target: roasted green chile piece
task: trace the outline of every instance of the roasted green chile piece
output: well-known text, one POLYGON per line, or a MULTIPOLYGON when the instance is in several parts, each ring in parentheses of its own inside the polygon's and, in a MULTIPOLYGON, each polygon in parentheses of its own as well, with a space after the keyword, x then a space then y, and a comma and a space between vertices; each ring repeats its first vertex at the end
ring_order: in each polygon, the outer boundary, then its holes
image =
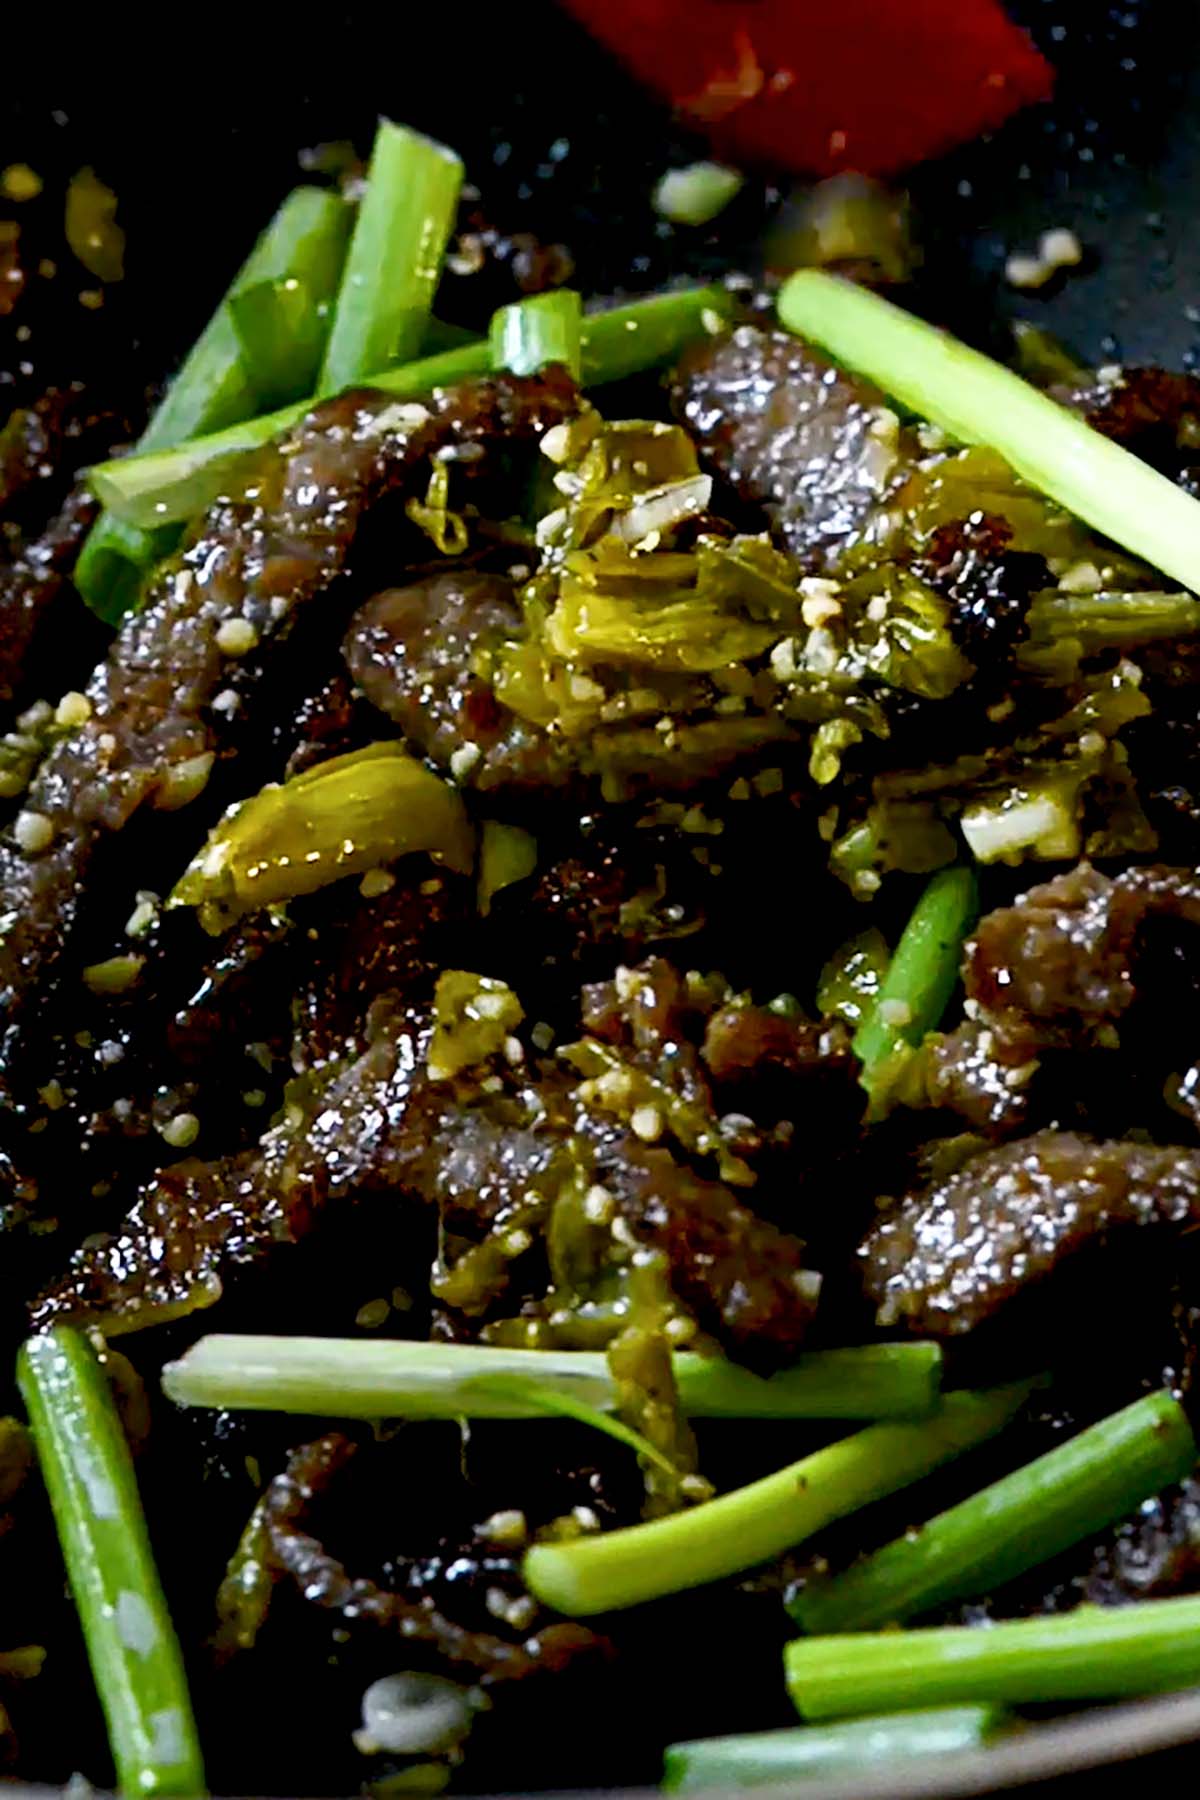
POLYGON ((428 1067, 431 1080, 443 1080, 484 1064, 503 1050, 507 1041, 524 1017, 524 1011, 514 992, 501 980, 461 970, 445 970, 438 978, 434 1006, 434 1030, 428 1053, 428 1067))
POLYGON ((177 884, 169 904, 197 906, 203 925, 215 934, 246 912, 290 900, 342 878, 376 868, 416 851, 427 851, 455 871, 470 872, 474 854, 474 834, 458 792, 395 743, 384 742, 329 760, 283 784, 269 786, 228 811, 177 884))

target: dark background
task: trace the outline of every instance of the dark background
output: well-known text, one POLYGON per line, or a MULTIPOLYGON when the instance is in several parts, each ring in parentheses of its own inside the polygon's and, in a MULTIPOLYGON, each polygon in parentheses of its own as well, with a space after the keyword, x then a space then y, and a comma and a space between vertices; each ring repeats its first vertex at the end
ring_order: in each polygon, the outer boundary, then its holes
MULTIPOLYGON (((424 128, 458 148, 495 224, 569 244, 584 294, 649 289, 674 276, 755 264, 765 225, 781 201, 767 171, 750 183, 718 228, 676 231, 655 218, 649 196, 658 174, 699 150, 551 5, 525 0, 516 7, 349 7, 319 13, 220 6, 148 16, 110 11, 92 20, 22 12, 3 21, 0 163, 29 162, 46 180, 44 198, 25 210, 3 206, 60 264, 54 280, 39 279, 0 328, 0 411, 51 383, 81 378, 137 392, 161 380, 190 343, 277 200, 299 178, 298 151, 319 142, 350 137, 365 153, 380 110, 424 128), (127 240, 127 278, 95 313, 79 305, 78 292, 95 285, 60 244, 64 182, 86 163, 117 191, 127 240)), ((916 173, 909 181, 925 256, 921 303, 970 337, 998 346, 1013 313, 1045 324, 1088 360, 1146 360, 1200 368, 1200 25, 1194 0, 1128 0, 1119 6, 1014 0, 1011 6, 1061 72, 1055 106, 1030 111, 995 136, 916 173), (1014 292, 1002 279, 1006 254, 1033 248, 1041 229, 1069 225, 1087 248, 1085 267, 1037 296, 1014 292)), ((1053 1786, 1056 1795, 1196 1779, 1194 1750, 1053 1786)), ((470 296, 447 292, 438 310, 470 312, 470 296)))

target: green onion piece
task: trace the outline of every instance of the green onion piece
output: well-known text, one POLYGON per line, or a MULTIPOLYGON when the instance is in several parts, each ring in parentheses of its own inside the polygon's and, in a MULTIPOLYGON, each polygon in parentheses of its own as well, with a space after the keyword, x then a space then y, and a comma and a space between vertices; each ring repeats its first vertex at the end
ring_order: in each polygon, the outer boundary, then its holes
POLYGON ((877 1424, 814 1453, 772 1475, 682 1513, 570 1544, 535 1544, 524 1557, 524 1578, 531 1593, 570 1617, 617 1610, 734 1574, 781 1554, 827 1524, 905 1486, 1002 1429, 1028 1395, 1029 1384, 986 1392, 948 1394, 939 1412, 922 1422, 877 1424))
POLYGON ((96 1687, 104 1710, 119 1787, 125 1796, 190 1796, 204 1793, 204 1776, 182 1659, 152 1557, 131 1457, 105 1374, 85 1336, 71 1330, 57 1329, 26 1341, 18 1354, 17 1381, 27 1408, 96 1687))
POLYGON ((497 1399, 526 1405, 535 1413, 567 1418, 595 1429, 628 1447, 670 1475, 676 1475, 675 1466, 665 1454, 634 1428, 574 1395, 543 1383, 535 1376, 484 1373, 468 1380, 465 1386, 469 1403, 472 1391, 481 1395, 484 1400, 497 1399))
POLYGON ((420 347, 423 356, 462 347, 475 341, 475 334, 468 327, 430 317, 420 347))
POLYGON ((499 309, 491 320, 489 339, 494 368, 509 370, 516 375, 533 375, 549 364, 560 364, 566 367, 577 382, 581 379, 582 369, 581 329, 582 305, 578 294, 570 290, 557 291, 534 296, 499 309))
MULTIPOLYGON (((344 202, 329 190, 300 186, 289 195, 270 222, 155 410, 131 461, 138 462, 202 434, 215 433, 285 399, 292 400, 312 389, 328 325, 323 313, 336 291, 352 214, 344 202), (302 303, 290 303, 286 319, 276 313, 274 336, 264 323, 250 342, 238 330, 245 322, 234 308, 250 296, 268 291, 290 292, 302 303), (285 369, 292 385, 279 391, 285 369)), ((87 537, 72 579, 89 606, 108 623, 114 624, 136 603, 145 575, 177 542, 179 532, 163 530, 165 516, 128 520, 103 512, 87 537)))
POLYGON ((812 1581, 789 1606, 793 1619, 809 1634, 868 1630, 904 1619, 947 1601, 981 1596, 1122 1518, 1149 1496, 1186 1476, 1196 1461, 1196 1443, 1182 1407, 1166 1392, 1145 1397, 884 1547, 832 1579, 812 1581))
MULTIPOLYGON (((349 1339, 213 1334, 201 1338, 162 1372, 168 1397, 181 1404, 373 1419, 398 1416, 530 1418, 540 1410, 528 1396, 480 1384, 496 1378, 517 1378, 608 1412, 618 1403, 604 1354, 585 1351, 525 1350, 485 1346, 349 1339)), ((930 1413, 938 1403, 942 1357, 939 1345, 915 1342, 813 1352, 766 1379, 721 1359, 680 1352, 673 1358, 680 1404, 688 1415, 750 1419, 906 1417, 930 1413)))
POLYGON ((1009 370, 873 293, 821 271, 804 270, 789 277, 779 293, 778 309, 783 325, 875 382, 904 405, 939 426, 957 441, 990 445, 1029 483, 1078 517, 1192 590, 1200 589, 1200 503, 1147 464, 1108 439, 1009 370))
POLYGON ((412 359, 421 349, 446 246, 455 220, 464 167, 456 156, 443 146, 406 127, 382 119, 375 138, 366 187, 358 211, 318 385, 319 393, 335 393, 392 364, 412 359))
POLYGON ((813 1720, 975 1702, 1022 1703, 1106 1699, 1170 1690, 1200 1682, 1200 1598, 1186 1597, 1108 1608, 1086 1605, 1064 1615, 1040 1616, 998 1624, 799 1638, 784 1648, 788 1692, 801 1716, 813 1720))
POLYGON ((308 285, 292 276, 262 282, 230 298, 230 311, 248 371, 252 370, 258 408, 278 408, 311 391, 328 329, 328 302, 315 303, 308 285))
MULTIPOLYGON (((144 528, 192 518, 236 482, 240 465, 248 455, 285 433, 310 411, 315 401, 307 401, 156 454, 131 456, 97 465, 91 472, 92 486, 103 503, 129 522, 144 528)), ((668 362, 693 338, 721 327, 732 311, 731 295, 719 286, 653 296, 583 318, 582 367, 584 386, 602 385, 668 362)), ((490 344, 481 340, 400 367, 375 372, 362 384, 398 399, 418 399, 437 389, 486 374, 492 368, 490 344)))
POLYGON ((88 534, 73 572, 72 581, 92 612, 108 624, 116 626, 124 615, 136 606, 148 572, 177 546, 181 529, 175 524, 146 529, 133 525, 109 511, 102 511, 88 534))
POLYGON ((585 389, 619 380, 671 362, 687 344, 696 339, 719 332, 728 324, 733 312, 733 296, 720 284, 647 296, 621 306, 585 315, 582 324, 582 381, 585 389))
POLYGON ((715 219, 736 196, 744 184, 744 176, 730 167, 702 159, 683 168, 668 170, 660 178, 654 189, 653 202, 655 211, 673 223, 694 226, 704 225, 715 219))
POLYGON ((748 1419, 795 1418, 847 1420, 920 1417, 934 1412, 941 1395, 942 1351, 935 1343, 918 1341, 816 1351, 801 1355, 793 1365, 764 1378, 727 1361, 677 1352, 675 1360, 677 1386, 681 1408, 689 1415, 748 1419))
POLYGON ((338 879, 386 866, 401 856, 427 850, 461 873, 471 869, 475 839, 459 793, 397 743, 389 740, 332 758, 280 785, 270 785, 227 811, 179 880, 168 905, 195 905, 206 928, 218 933, 244 913, 310 893, 338 879))
POLYGON ((896 1759, 951 1755, 980 1748, 1009 1720, 1005 1710, 993 1705, 978 1705, 888 1714, 817 1727, 805 1726, 733 1736, 694 1740, 670 1745, 665 1752, 662 1790, 670 1793, 725 1788, 728 1792, 806 1778, 887 1772, 896 1759))
POLYGON ((956 867, 938 871, 928 882, 905 927, 875 998, 852 1042, 862 1064, 861 1082, 870 1090, 878 1066, 902 1043, 919 1044, 926 1033, 938 1025, 957 980, 961 948, 975 916, 977 895, 974 878, 969 868, 956 867))

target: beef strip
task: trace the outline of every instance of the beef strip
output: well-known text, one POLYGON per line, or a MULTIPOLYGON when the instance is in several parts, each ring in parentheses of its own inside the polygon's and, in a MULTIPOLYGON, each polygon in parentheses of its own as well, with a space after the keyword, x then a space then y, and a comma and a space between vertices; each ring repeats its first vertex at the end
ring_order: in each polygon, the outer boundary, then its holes
POLYGON ((671 1288, 702 1325, 740 1357, 778 1363, 799 1345, 809 1328, 819 1289, 819 1278, 805 1262, 803 1243, 739 1203, 726 1185, 703 1179, 665 1148, 650 1146, 611 1117, 579 1111, 569 1085, 551 1076, 502 1096, 461 1098, 444 1084, 428 1083, 415 1097, 407 1119, 407 1142, 398 1148, 402 1186, 436 1205, 446 1231, 466 1244, 493 1237, 494 1256, 473 1259, 468 1280, 451 1290, 467 1309, 480 1312, 508 1286, 511 1234, 522 1229, 526 1240, 545 1224, 558 1195, 585 1176, 612 1199, 614 1259, 627 1256, 630 1239, 662 1253, 671 1288))
POLYGON ((292 1056, 296 1069, 315 1070, 334 1059, 360 1054, 365 1046, 365 1032, 372 1005, 386 995, 400 996, 413 1014, 422 1014, 430 1005, 438 972, 462 960, 458 953, 464 929, 475 922, 474 894, 470 881, 444 871, 437 873, 420 858, 399 868, 392 886, 384 893, 364 896, 355 884, 336 884, 293 909, 307 932, 315 934, 310 965, 299 984, 294 1007, 295 1029, 292 1056))
POLYGON ((703 453, 743 499, 763 507, 790 550, 815 567, 859 537, 910 460, 913 448, 876 390, 837 369, 794 335, 744 324, 687 352, 673 381, 673 405, 703 453))
POLYGON ((8 708, 34 697, 40 677, 61 689, 67 669, 80 666, 79 650, 90 647, 101 635, 100 623, 80 607, 68 580, 98 508, 86 489, 76 486, 41 534, 23 545, 9 565, 0 564, 0 708, 8 708), (64 598, 72 604, 70 662, 64 660, 62 639, 57 633, 53 660, 41 654, 48 628, 58 619, 64 598))
POLYGON ((967 1018, 948 1034, 931 1036, 923 1046, 925 1096, 929 1105, 953 1111, 973 1130, 993 1139, 1011 1138, 1026 1127, 1030 1103, 1030 1084, 1039 1067, 1037 1056, 1038 1041, 1013 1032, 1006 1036, 980 1020, 967 1018))
POLYGON ((738 1202, 728 1187, 699 1177, 664 1149, 644 1146, 635 1138, 614 1136, 599 1146, 595 1168, 600 1184, 616 1197, 618 1214, 639 1241, 665 1255, 671 1287, 700 1323, 740 1361, 766 1370, 782 1365, 800 1348, 813 1323, 820 1291, 820 1277, 807 1263, 803 1242, 738 1202))
POLYGON ((156 578, 143 608, 127 619, 87 690, 92 712, 86 726, 54 747, 30 786, 26 804, 51 842, 36 853, 12 841, 0 847, 0 882, 6 895, 6 928, 0 942, 0 995, 10 1050, 22 1003, 46 977, 69 934, 96 849, 144 806, 171 806, 171 778, 181 766, 222 751, 228 726, 212 705, 231 664, 220 643, 222 628, 237 621, 258 645, 275 638, 345 570, 355 536, 374 502, 412 477, 438 448, 536 435, 572 411, 576 392, 565 375, 529 380, 506 377, 436 393, 429 409, 399 408, 383 395, 348 394, 318 406, 284 444, 267 452, 247 498, 216 503, 188 549, 156 578))
POLYGON ((408 1643, 432 1653, 438 1661, 490 1685, 561 1669, 579 1653, 602 1651, 605 1642, 584 1626, 567 1623, 551 1624, 522 1643, 489 1632, 468 1629, 448 1618, 427 1596, 415 1599, 387 1590, 368 1577, 353 1577, 308 1528, 312 1511, 356 1454, 357 1443, 340 1433, 330 1433, 293 1451, 284 1470, 269 1483, 220 1591, 218 1650, 225 1652, 250 1648, 266 1615, 273 1587, 283 1577, 291 1580, 307 1602, 341 1616, 350 1625, 366 1624, 396 1633, 408 1643))
POLYGON ((363 1054, 295 1104, 255 1149, 211 1163, 188 1158, 161 1171, 144 1187, 115 1234, 91 1238, 73 1257, 65 1275, 35 1302, 31 1313, 37 1326, 72 1317, 98 1322, 111 1335, 181 1316, 218 1300, 226 1275, 242 1266, 269 1263, 274 1250, 308 1235, 323 1207, 386 1178, 388 1162, 419 1066, 421 1022, 411 1016, 380 1014, 363 1054))
POLYGON ((1018 1294, 1043 1281, 1080 1252, 1142 1229, 1174 1227, 1200 1222, 1200 1151, 1088 1139, 1073 1133, 1046 1130, 1003 1147, 987 1150, 927 1192, 910 1195, 878 1219, 860 1249, 864 1286, 882 1327, 901 1325, 918 1334, 949 1338, 971 1331, 1005 1307, 1018 1294))
POLYGON ((963 970, 967 995, 1004 1034, 1047 1044, 1088 1043, 1126 1013, 1137 997, 1136 968, 1142 931, 1150 920, 1200 925, 1200 879, 1193 872, 1154 865, 1131 868, 1112 879, 1083 863, 983 917, 967 947, 963 970))
POLYGON ((399 726, 409 741, 443 767, 462 768, 456 752, 474 753, 474 761, 456 777, 483 791, 501 786, 535 789, 560 786, 574 774, 576 759, 568 743, 523 720, 497 701, 485 672, 489 655, 523 631, 523 621, 512 583, 497 576, 452 571, 402 589, 377 594, 355 616, 343 647, 348 667, 369 701, 399 726))

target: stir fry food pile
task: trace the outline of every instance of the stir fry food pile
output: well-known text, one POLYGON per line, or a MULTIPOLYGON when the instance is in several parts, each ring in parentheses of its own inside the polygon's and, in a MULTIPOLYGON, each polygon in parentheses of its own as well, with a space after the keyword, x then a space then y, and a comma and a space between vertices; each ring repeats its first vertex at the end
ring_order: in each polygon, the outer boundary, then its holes
POLYGON ((1200 1207, 1200 383, 1153 369, 1054 370, 1040 388, 859 286, 807 271, 758 304, 720 285, 595 306, 561 286, 505 305, 470 338, 433 315, 462 169, 439 145, 384 124, 360 199, 306 187, 285 201, 131 453, 104 460, 130 428, 101 418, 68 434, 47 405, 13 415, 0 460, 7 552, 0 574, 3 1260, 0 1295, 17 1370, 0 1436, 3 1748, 20 1775, 116 1781, 125 1793, 391 1793, 655 1781, 691 1788, 937 1755, 1019 1730, 1030 1713, 1200 1682, 1200 1491, 1192 1426, 1200 1207))

